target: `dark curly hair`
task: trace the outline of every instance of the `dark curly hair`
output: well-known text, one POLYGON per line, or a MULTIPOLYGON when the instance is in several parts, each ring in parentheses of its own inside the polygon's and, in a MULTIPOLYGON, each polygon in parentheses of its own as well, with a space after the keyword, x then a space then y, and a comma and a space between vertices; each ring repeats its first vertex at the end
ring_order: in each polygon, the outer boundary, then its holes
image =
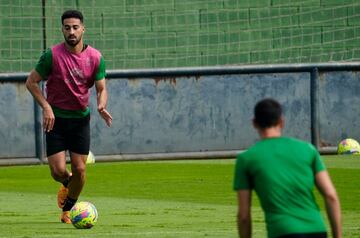
POLYGON ((62 14, 61 21, 63 25, 64 19, 72 18, 76 18, 80 20, 82 24, 83 22, 83 15, 80 11, 76 10, 68 10, 66 11, 62 14))

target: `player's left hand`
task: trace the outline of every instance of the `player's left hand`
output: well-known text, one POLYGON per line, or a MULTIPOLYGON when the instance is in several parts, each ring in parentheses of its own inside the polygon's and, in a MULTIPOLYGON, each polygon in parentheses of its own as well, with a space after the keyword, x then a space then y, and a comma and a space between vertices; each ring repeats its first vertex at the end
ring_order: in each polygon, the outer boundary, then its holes
POLYGON ((112 123, 112 119, 113 119, 110 113, 104 108, 99 108, 98 111, 100 115, 105 121, 108 127, 111 127, 112 123))

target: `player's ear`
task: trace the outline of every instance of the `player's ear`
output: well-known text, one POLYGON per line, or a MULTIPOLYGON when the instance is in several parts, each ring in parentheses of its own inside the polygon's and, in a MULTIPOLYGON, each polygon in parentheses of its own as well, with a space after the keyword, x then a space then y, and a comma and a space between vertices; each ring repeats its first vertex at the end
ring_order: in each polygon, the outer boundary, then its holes
POLYGON ((284 116, 281 116, 279 123, 281 129, 283 129, 285 126, 285 120, 284 116))
POLYGON ((252 119, 252 124, 255 129, 258 129, 258 126, 256 122, 255 118, 252 119))

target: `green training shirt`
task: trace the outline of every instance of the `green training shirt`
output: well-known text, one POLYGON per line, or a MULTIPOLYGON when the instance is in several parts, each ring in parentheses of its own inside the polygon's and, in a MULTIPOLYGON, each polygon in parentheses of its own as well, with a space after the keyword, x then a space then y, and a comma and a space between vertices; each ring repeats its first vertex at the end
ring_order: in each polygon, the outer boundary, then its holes
MULTIPOLYGON (((52 68, 53 66, 52 51, 49 47, 49 49, 45 50, 41 56, 35 67, 35 70, 45 79, 47 78, 50 73, 51 75, 52 68)), ((52 105, 51 105, 55 116, 66 118, 79 118, 87 116, 90 112, 90 110, 88 107, 84 110, 67 110, 56 107, 52 105)), ((100 62, 98 68, 98 70, 95 76, 95 81, 99 80, 104 79, 106 74, 105 69, 105 63, 103 58, 101 55, 100 62)))
POLYGON ((268 237, 271 238, 283 235, 297 233, 325 232, 326 228, 313 194, 315 178, 315 174, 326 169, 317 150, 311 144, 296 139, 283 137, 265 139, 260 141, 243 153, 239 154, 236 161, 234 183, 234 190, 250 190, 254 189, 259 198, 263 210, 265 215, 268 237))

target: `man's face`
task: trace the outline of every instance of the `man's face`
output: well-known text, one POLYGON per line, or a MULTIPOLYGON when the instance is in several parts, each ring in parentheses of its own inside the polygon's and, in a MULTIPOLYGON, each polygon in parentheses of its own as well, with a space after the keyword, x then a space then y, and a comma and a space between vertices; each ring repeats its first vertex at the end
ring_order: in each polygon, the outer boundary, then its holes
POLYGON ((68 18, 63 20, 62 30, 64 37, 64 38, 68 45, 75 47, 82 39, 83 34, 84 30, 84 27, 80 20, 81 19, 73 18, 68 18))

